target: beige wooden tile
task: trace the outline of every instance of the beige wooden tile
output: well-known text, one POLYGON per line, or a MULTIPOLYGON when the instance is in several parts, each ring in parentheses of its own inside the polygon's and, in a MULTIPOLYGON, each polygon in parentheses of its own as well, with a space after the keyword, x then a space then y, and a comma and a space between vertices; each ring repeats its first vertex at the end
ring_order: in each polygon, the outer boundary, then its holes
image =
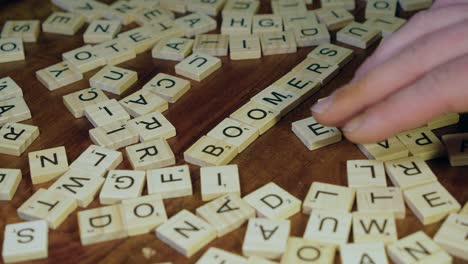
POLYGON ((28 156, 29 158, 29 162, 31 178, 33 184, 45 183, 51 180, 55 179, 60 176, 68 170, 68 162, 65 147, 61 146, 61 147, 52 148, 33 152, 29 152, 28 156))
POLYGON ((162 112, 168 109, 168 102, 162 98, 155 94, 149 91, 144 89, 140 89, 132 94, 119 101, 119 102, 127 111, 133 117, 139 117, 151 113, 155 111, 162 112))
POLYGON ((353 58, 354 52, 353 50, 329 43, 325 43, 320 45, 310 52, 307 57, 319 59, 319 60, 342 67, 345 65, 353 58))
POLYGON ((248 147, 252 143, 257 139, 259 135, 257 130, 253 127, 230 118, 226 118, 210 131, 206 135, 215 139, 221 140, 229 144, 236 146, 238 150, 238 153, 240 153, 248 147))
POLYGON ((393 184, 403 190, 409 189, 418 186, 437 181, 437 178, 428 165, 421 158, 415 157, 409 157, 407 158, 399 159, 385 162, 386 171, 393 184))
POLYGON ((31 113, 26 103, 22 97, 16 97, 9 99, 0 101, 0 125, 4 126, 3 125, 7 123, 20 122, 31 118, 31 113))
POLYGON ((316 15, 314 11, 311 10, 304 13, 290 13, 282 14, 283 22, 285 31, 292 30, 295 28, 302 28, 312 26, 319 23, 318 22, 316 15))
POLYGON ((39 189, 17 209, 18 216, 22 219, 29 221, 36 220, 46 220, 50 229, 57 229, 77 207, 77 203, 74 199, 54 190, 39 189))
POLYGON ((187 257, 190 257, 216 238, 216 230, 210 225, 184 208, 183 210, 182 210, 156 229, 156 233, 157 237, 180 253, 187 257))
POLYGON ((21 88, 12 78, 8 77, 3 77, 5 78, 0 78, 0 101, 3 100, 10 99, 14 97, 22 97, 23 93, 21 88))
POLYGON ((278 262, 277 262, 263 258, 264 257, 254 256, 250 256, 249 258, 248 256, 247 264, 278 264, 278 262))
POLYGON ((425 160, 433 159, 445 155, 445 150, 443 145, 437 137, 432 131, 427 128, 420 128, 404 132, 397 135, 397 138, 408 148, 410 153, 414 156, 420 157, 425 160))
POLYGON ((198 12, 194 13, 181 17, 180 17, 175 20, 175 24, 179 26, 183 30, 185 37, 193 37, 199 34, 206 33, 213 30, 217 28, 217 21, 207 15, 198 12))
POLYGON ((461 210, 460 210, 459 214, 466 215, 468 215, 468 202, 465 202, 465 204, 461 210))
POLYGON ((39 135, 39 130, 37 126, 28 125, 17 123, 6 123, 0 130, 0 153, 4 154, 17 156, 21 156, 28 147, 36 140, 39 135))
POLYGON ((295 134, 306 146, 309 150, 313 150, 333 144, 338 142, 342 140, 342 134, 337 128, 333 127, 327 127, 320 124, 312 117, 304 119, 292 123, 292 130, 295 134))
POLYGON ((153 6, 148 7, 137 12, 134 16, 135 22, 141 26, 151 24, 161 20, 170 19, 174 19, 175 16, 174 13, 168 10, 156 5, 151 5, 153 6))
POLYGON ((393 213, 396 219, 401 219, 405 218, 406 210, 401 190, 395 187, 370 187, 366 188, 358 188, 356 192, 357 211, 361 213, 393 213))
POLYGON ((184 0, 160 0, 159 2, 161 7, 166 9, 172 11, 179 13, 185 14, 187 12, 186 7, 186 1, 184 0))
POLYGON ((329 43, 331 40, 330 34, 327 28, 324 24, 312 23, 308 24, 304 24, 300 26, 296 26, 292 29, 294 34, 296 43, 298 47, 304 47, 315 46, 327 43, 329 43))
POLYGON ((235 193, 229 193, 201 206, 196 209, 196 214, 204 219, 216 229, 217 233, 217 237, 221 237, 237 229, 249 219, 255 217, 255 210, 251 206, 241 199, 239 195, 235 193))
POLYGON ((163 73, 159 73, 148 82, 144 85, 142 89, 151 91, 164 99, 170 103, 174 103, 180 99, 191 87, 191 83, 187 80, 163 73))
POLYGON ((452 263, 452 258, 442 249, 428 236, 422 231, 418 231, 403 238, 398 241, 391 244, 387 248, 388 254, 390 258, 393 262, 397 264, 416 263, 436 263, 445 264, 452 263))
POLYGON ((105 91, 115 94, 120 95, 124 92, 130 87, 137 82, 138 78, 137 72, 129 70, 114 66, 107 66, 98 72, 89 79, 90 85, 92 87, 99 88, 105 91))
POLYGON ((255 218, 251 218, 248 223, 247 229, 242 247, 243 256, 258 256, 270 259, 276 259, 281 257, 286 250, 288 238, 289 237, 291 224, 289 220, 278 220, 255 218))
POLYGON ((299 104, 301 103, 301 95, 293 90, 282 86, 270 85, 251 98, 251 101, 264 105, 273 110, 279 112, 281 116, 285 115, 299 104))
POLYGON ((226 0, 212 0, 208 1, 204 0, 186 0, 187 7, 187 11, 192 12, 198 12, 212 16, 217 16, 223 7, 226 0))
POLYGON ((200 167, 200 180, 202 200, 205 201, 209 201, 217 198, 223 195, 231 193, 236 194, 240 196, 241 192, 240 184, 239 173, 237 165, 228 165, 224 166, 200 167))
POLYGON ((121 30, 121 26, 120 21, 116 20, 93 20, 89 25, 83 35, 84 44, 85 43, 91 44, 100 43, 112 40, 119 32, 121 30))
POLYGON ((127 147, 125 149, 133 169, 138 170, 144 170, 161 168, 175 164, 175 157, 169 145, 165 139, 157 139, 127 147))
POLYGON ((312 95, 318 91, 321 87, 320 81, 315 79, 311 76, 305 71, 291 71, 273 83, 270 86, 279 88, 287 94, 291 93, 294 97, 299 96, 290 106, 287 110, 291 109, 291 110, 301 103, 306 100, 312 95))
POLYGON ((290 31, 283 32, 267 32, 260 34, 260 40, 262 48, 262 52, 264 56, 279 54, 294 53, 297 51, 297 47, 295 39, 294 33, 290 31))
POLYGON ((294 67, 293 71, 300 71, 321 82, 322 85, 324 85, 337 75, 339 67, 336 65, 332 64, 313 58, 307 58, 299 64, 295 67, 294 67))
POLYGON ((40 20, 9 20, 5 22, 5 23, 1 32, 1 38, 10 38, 14 37, 17 38, 21 38, 23 42, 36 42, 38 38, 40 31, 40 20))
POLYGON ((101 89, 95 88, 88 88, 72 93, 63 96, 63 101, 65 105, 75 118, 84 117, 84 109, 88 106, 96 104, 102 102, 110 100, 101 89))
POLYGON ((69 64, 65 62, 62 62, 55 64, 46 68, 36 71, 36 77, 45 87, 51 91, 58 89, 83 79, 83 74, 77 71, 73 70, 69 64))
POLYGON ((380 39, 381 35, 380 31, 361 23, 355 22, 351 22, 337 33, 336 38, 337 41, 343 43, 356 47, 363 49, 366 49, 375 43, 380 39))
POLYGON ((179 197, 189 196, 193 194, 192 187, 191 177, 190 172, 188 165, 182 165, 178 166, 156 169, 152 170, 148 170, 147 175, 147 188, 149 194, 157 194, 161 195, 162 199, 174 198, 179 197))
POLYGON ((372 28, 379 30, 384 38, 388 37, 400 28, 406 23, 406 19, 390 16, 382 16, 380 17, 371 18, 367 20, 366 20, 364 24, 372 28))
POLYGON ((91 105, 85 107, 84 113, 88 120, 96 127, 108 125, 115 122, 120 121, 126 121, 130 119, 129 114, 125 110, 114 98, 110 100, 101 102, 91 105))
POLYGON ((165 209, 164 204, 160 195, 154 194, 131 199, 123 200, 121 206, 121 211, 123 223, 128 236, 136 236, 152 232, 157 227, 167 221, 167 215, 165 209))
POLYGON ((95 52, 97 56, 102 57, 106 59, 106 64, 111 65, 115 65, 136 58, 136 53, 134 47, 130 46, 127 42, 122 41, 118 39, 113 39, 106 41, 95 46, 94 45, 95 52))
POLYGON ((252 21, 252 33, 259 36, 264 33, 271 32, 282 32, 283 30, 283 22, 281 16, 277 15, 269 14, 262 14, 260 15, 254 15, 252 21))
POLYGON ((80 28, 85 24, 85 20, 83 16, 75 13, 53 12, 42 24, 42 28, 43 32, 59 34, 66 35, 75 35, 80 28))
POLYGON ((233 60, 257 59, 262 56, 261 49, 260 40, 258 36, 248 35, 234 35, 236 36, 231 35, 229 41, 230 59, 233 60))
POLYGON ((303 237, 308 240, 329 244, 335 246, 345 245, 348 241, 348 237, 350 232, 352 221, 352 213, 323 210, 313 210, 308 220, 304 235, 303 237))
POLYGON ((257 129, 260 135, 264 133, 273 126, 279 121, 281 116, 279 112, 272 109, 266 106, 261 104, 254 101, 250 101, 238 109, 230 115, 230 118, 234 119, 254 127, 257 129))
POLYGON ((457 133, 459 134, 454 134, 442 135, 442 139, 446 147, 450 162, 451 166, 463 166, 468 165, 468 133, 457 133), (467 150, 465 153, 465 149, 467 150))
POLYGON ((456 113, 449 113, 440 116, 434 119, 427 123, 427 127, 432 130, 448 126, 453 125, 459 123, 460 118, 460 114, 456 113))
POLYGON ((330 184, 317 182, 313 182, 308 192, 303 204, 303 213, 308 214, 315 210, 329 210, 343 212, 350 212, 354 203, 355 191, 351 188, 346 187, 337 185, 330 184))
POLYGON ((169 38, 165 38, 160 41, 153 47, 152 52, 152 57, 157 59, 170 60, 180 61, 186 58, 192 51, 193 44, 194 40, 190 39, 178 37, 171 37, 169 38))
POLYGON ((226 15, 227 16, 250 15, 251 16, 258 12, 260 5, 260 1, 256 0, 227 0, 222 12, 223 19, 226 15))
POLYGON ((234 36, 241 36, 250 35, 252 32, 252 15, 250 14, 242 14, 242 13, 238 15, 227 15, 223 16, 222 20, 221 29, 221 34, 225 35, 234 36))
POLYGON ((138 132, 131 128, 125 121, 119 120, 112 123, 89 130, 89 135, 92 142, 99 146, 107 148, 112 150, 116 150, 139 142, 139 137, 138 132))
POLYGON ((387 186, 385 169, 383 161, 369 160, 347 160, 347 172, 348 186, 352 188, 373 187, 385 187, 387 186))
POLYGON ((350 244, 342 245, 340 248, 341 263, 344 264, 371 263, 388 264, 388 261, 384 245, 383 243, 360 243, 358 244, 350 244))
POLYGON ((321 0, 321 7, 325 9, 332 9, 343 8, 346 10, 351 11, 355 9, 355 1, 353 0, 321 0))
POLYGON ((339 8, 333 9, 321 8, 323 9, 316 10, 316 14, 320 22, 326 25, 329 30, 332 31, 340 29, 344 27, 354 20, 354 17, 350 12, 343 8, 339 8))
POLYGON ((193 45, 193 52, 199 52, 210 55, 215 56, 227 56, 228 52, 228 48, 229 36, 225 35, 215 34, 201 34, 196 36, 193 45))
POLYGON ((108 5, 100 2, 96 0, 89 0, 85 1, 69 1, 70 6, 67 10, 66 8, 67 11, 79 14, 83 16, 87 22, 91 22, 96 19, 102 18, 108 7, 108 5))
POLYGON ((137 27, 119 34, 118 35, 118 40, 130 47, 134 49, 137 54, 140 54, 147 51, 152 49, 155 44, 164 37, 155 33, 152 26, 143 26, 141 27, 137 27))
POLYGON ((208 249, 196 263, 197 264, 211 264, 218 263, 231 264, 229 263, 236 264, 247 264, 247 259, 241 256, 231 253, 227 251, 223 250, 213 247, 212 247, 208 249))
POLYGON ((32 221, 5 225, 4 239, 3 246, 2 255, 4 263, 9 263, 34 260, 40 259, 44 259, 48 257, 48 229, 46 221, 41 220, 37 221, 32 221))
POLYGON ((366 19, 373 18, 377 18, 389 16, 395 16, 396 14, 398 1, 396 0, 371 0, 367 2, 365 12, 365 17, 366 19))
POLYGON ((103 177, 108 170, 113 170, 123 161, 123 157, 121 152, 94 145, 90 145, 76 160, 71 163, 70 168, 90 171, 94 174, 99 175, 103 177))
POLYGON ((160 112, 156 111, 157 112, 150 113, 128 121, 127 125, 130 129, 138 134, 141 142, 145 142, 159 138, 167 139, 176 136, 176 129, 160 112))
POLYGON ((468 232, 468 216, 459 214, 451 213, 434 236, 434 241, 438 244, 450 254, 458 258, 468 261, 468 251, 466 250, 468 247, 468 240, 466 239, 466 235, 468 232))
POLYGON ((165 19, 151 24, 148 26, 151 26, 153 33, 159 35, 159 36, 161 40, 174 37, 183 37, 185 34, 185 28, 175 22, 175 20, 169 19, 165 19))
POLYGON ((206 136, 202 136, 198 141, 194 143, 191 147, 184 152, 184 160, 189 163, 200 166, 214 166, 225 165, 229 163, 238 153, 237 147, 233 145, 227 143, 221 140, 216 139, 206 136))
POLYGON ((7 201, 12 200, 22 179, 22 175, 21 170, 15 169, 2 169, 4 168, 0 169, 0 201, 7 201))
POLYGON ((85 46, 63 53, 62 56, 63 60, 75 71, 83 73, 96 69, 106 64, 106 60, 104 57, 100 57, 95 54, 94 48, 90 45, 85 45, 85 46))
POLYGON ((100 203, 104 205, 121 203, 123 200, 135 198, 140 197, 143 191, 144 186, 146 179, 146 171, 115 170, 111 170, 108 174, 105 181, 100 193, 99 198, 100 203))
POLYGON ((281 0, 277 1, 272 1, 272 10, 274 14, 276 14, 283 15, 293 13, 298 13, 300 12, 305 13, 307 9, 307 8, 304 1, 302 0, 281 0))
POLYGON ((107 241, 128 237, 127 236, 120 213, 120 205, 113 205, 111 206, 106 206, 78 212, 78 222, 81 244, 84 246, 107 241))
POLYGON ((270 219, 286 219, 294 215, 300 211, 301 205, 301 201, 274 183, 271 182, 245 196, 243 199, 255 209, 258 217, 262 217, 270 219))
POLYGON ((54 184, 49 187, 49 190, 56 190, 61 192, 70 197, 74 198, 77 202, 80 207, 84 208, 88 206, 94 199, 97 193, 101 187, 104 182, 104 178, 97 174, 93 175, 93 174, 83 170, 72 168, 57 180, 54 184))
POLYGON ((422 224, 426 225, 434 223, 444 219, 448 214, 458 212, 461 208, 460 203, 438 182, 434 182, 405 190, 403 192, 405 200, 407 204, 422 224))
POLYGON ((311 263, 324 264, 333 263, 335 255, 336 250, 334 246, 322 243, 311 241, 298 237, 290 237, 288 240, 287 248, 284 254, 281 259, 281 264, 306 264, 311 263))
POLYGON ((175 66, 175 72, 180 75, 199 82, 203 80, 220 68, 222 63, 220 59, 210 55, 202 53, 196 52, 191 55, 180 62, 175 66))
POLYGON ((392 137, 381 142, 366 144, 357 144, 358 147, 365 156, 369 159, 373 159, 382 161, 386 161, 408 157, 409 155, 409 151, 400 141, 397 137, 392 137))
POLYGON ((432 0, 399 0, 399 3, 402 9, 407 12, 414 11, 416 11, 429 8, 432 4, 432 0))
POLYGON ((121 24, 126 25, 130 24, 130 23, 134 22, 134 18, 138 11, 142 9, 140 6, 135 3, 123 0, 119 0, 112 3, 105 14, 106 19, 114 19, 119 20, 121 24))
POLYGON ((388 212, 371 213, 367 213, 355 212, 353 215, 353 235, 354 243, 377 243, 381 242, 386 245, 394 242, 398 239, 396 223, 395 222, 395 218, 393 214, 388 212))

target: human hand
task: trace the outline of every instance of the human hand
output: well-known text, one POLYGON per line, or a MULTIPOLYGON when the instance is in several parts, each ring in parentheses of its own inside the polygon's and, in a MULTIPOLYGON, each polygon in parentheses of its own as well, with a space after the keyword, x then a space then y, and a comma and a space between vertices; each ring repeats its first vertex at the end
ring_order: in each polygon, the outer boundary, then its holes
POLYGON ((312 115, 321 123, 328 126, 340 126, 348 140, 358 143, 371 143, 381 141, 399 132, 425 125, 429 121, 445 113, 468 111, 468 4, 466 0, 443 0, 436 2, 431 9, 417 14, 398 31, 383 41, 376 51, 357 71, 352 81, 312 107, 312 115))

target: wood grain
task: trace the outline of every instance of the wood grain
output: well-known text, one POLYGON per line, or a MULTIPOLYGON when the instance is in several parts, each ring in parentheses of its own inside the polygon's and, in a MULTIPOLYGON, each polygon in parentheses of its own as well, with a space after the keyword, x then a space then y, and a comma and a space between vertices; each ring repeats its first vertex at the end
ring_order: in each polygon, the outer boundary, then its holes
MULTIPOLYGON (((336 78, 317 93, 287 115, 273 128, 257 140, 231 163, 239 164, 243 196, 271 181, 275 182, 298 198, 303 200, 311 183, 315 181, 346 185, 346 160, 365 158, 354 144, 346 141, 315 151, 309 151, 291 131, 291 123, 310 116, 310 107, 317 99, 325 96, 351 79, 355 70, 377 45, 373 45, 368 51, 356 50, 356 57, 345 66, 336 78)), ((183 153, 194 142, 258 92, 285 74, 302 60, 312 48, 300 48, 297 53, 264 57, 256 60, 242 61, 230 61, 228 57, 222 57, 222 68, 202 82, 192 82, 192 88, 178 101, 170 106, 165 115, 176 128, 178 136, 168 140, 176 156, 177 164, 184 164, 183 153)), ((62 96, 89 86, 88 80, 97 70, 87 73, 83 80, 51 93, 36 80, 34 72, 61 61, 61 54, 83 45, 82 37, 85 27, 72 37, 41 33, 38 43, 25 43, 26 61, 0 64, 0 77, 10 76, 23 88, 25 99, 32 111, 33 119, 26 122, 40 127, 41 134, 28 150, 32 151, 64 145, 71 162, 91 144, 88 133, 92 126, 86 118, 75 119, 68 111, 62 101, 62 96)), ((50 233, 49 258, 36 263, 149 263, 168 261, 175 263, 194 263, 205 250, 188 259, 177 253, 155 237, 154 233, 83 247, 80 243, 76 211, 56 230, 50 233), (142 250, 146 246, 158 251, 150 260, 143 258, 142 250)), ((19 157, 0 155, 0 167, 21 168, 23 175, 23 180, 13 200, 9 202, 0 202, 0 237, 3 238, 5 224, 20 222, 15 210, 40 187, 47 187, 51 184, 32 186, 26 153, 19 157)), ((39 19, 43 21, 54 9, 49 1, 39 0, 6 1, 0 4, 0 27, 9 19, 39 19)), ((446 158, 428 162, 441 182, 454 196, 463 205, 468 199, 467 182, 468 167, 451 168, 446 158)), ((139 81, 123 94, 121 99, 137 90, 159 72, 174 74, 175 62, 152 59, 150 51, 139 55, 134 60, 118 65, 138 72, 139 81)), ((199 168, 191 165, 194 196, 165 200, 168 216, 173 215, 183 208, 193 211, 202 204, 200 191, 199 168)), ((433 236, 441 223, 423 226, 409 210, 406 219, 397 222, 399 238, 421 229, 433 236)), ((209 246, 214 246, 240 254, 246 226, 212 242, 209 246)), ((292 217, 292 235, 302 236, 307 220, 307 215, 298 214, 292 217)), ((437 135, 458 131, 468 131, 467 118, 463 117, 459 125, 437 130, 437 135)), ((260 13, 271 13, 269 1, 262 1, 260 13)), ((364 2, 358 2, 358 22, 363 20, 364 2)), ((118 168, 130 169, 130 162, 126 159, 118 168)), ((100 206, 97 200, 89 208, 100 206)), ((110 93, 109 98, 118 98, 110 93)), ((131 24, 127 29, 137 25, 131 24)))

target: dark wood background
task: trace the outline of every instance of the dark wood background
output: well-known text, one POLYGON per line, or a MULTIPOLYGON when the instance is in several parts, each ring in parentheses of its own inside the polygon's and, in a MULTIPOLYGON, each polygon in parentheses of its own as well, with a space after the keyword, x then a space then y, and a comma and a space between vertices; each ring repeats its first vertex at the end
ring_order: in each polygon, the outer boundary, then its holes
MULTIPOLYGON (((26 61, 0 64, 0 77, 11 76, 23 89, 25 99, 31 110, 33 118, 24 123, 40 126, 40 136, 21 157, 0 155, 0 167, 22 169, 23 179, 13 200, 0 203, 0 237, 3 238, 5 224, 23 221, 17 217, 16 209, 39 188, 46 188, 52 183, 32 186, 30 179, 27 152, 59 146, 66 146, 69 162, 74 161, 91 143, 87 132, 93 125, 85 118, 74 119, 62 102, 62 96, 89 87, 88 79, 98 70, 86 73, 83 80, 50 93, 35 77, 36 71, 61 61, 61 54, 83 45, 82 36, 86 25, 73 37, 45 33, 41 33, 38 43, 25 43, 26 61)), ((357 49, 353 60, 341 70, 340 74, 311 98, 286 115, 279 123, 258 139, 232 162, 240 167, 242 194, 247 194, 269 182, 273 181, 300 199, 304 199, 310 185, 314 181, 346 185, 346 160, 365 158, 355 145, 345 140, 337 144, 310 152, 292 132, 290 126, 292 122, 310 116, 310 108, 317 99, 327 95, 350 80, 358 66, 375 49, 376 45, 365 51, 357 49)), ((263 57, 257 60, 239 61, 230 61, 228 57, 222 57, 223 67, 201 83, 193 81, 191 90, 168 109, 164 114, 177 129, 177 136, 168 141, 176 156, 177 164, 184 164, 183 152, 218 123, 250 99, 254 95, 285 74, 306 57, 311 48, 298 48, 298 53, 263 57)), ((184 257, 156 238, 154 233, 83 247, 80 242, 77 222, 76 211, 56 230, 50 232, 49 247, 49 258, 36 263, 151 263, 169 261, 176 263, 194 263, 206 250, 201 251, 190 259, 184 257), (144 258, 140 250, 145 247, 151 247, 158 252, 149 260, 144 258)), ((446 157, 428 162, 440 181, 463 205, 468 200, 468 167, 451 168, 446 157)), ((39 19, 43 21, 56 8, 47 0, 3 1, 0 6, 0 27, 9 19, 39 19)), ((174 74, 174 62, 153 59, 150 52, 144 52, 135 59, 119 65, 138 72, 139 81, 127 91, 121 98, 139 89, 159 72, 174 74)), ((165 200, 166 211, 170 217, 183 208, 193 211, 202 204, 200 192, 199 167, 191 166, 194 196, 165 200)), ((422 229, 432 237, 438 229, 441 223, 423 226, 408 208, 406 219, 397 221, 399 238, 422 229)), ((240 254, 246 225, 239 229, 210 243, 208 247, 214 246, 240 254)), ((300 213, 291 218, 292 230, 291 235, 302 236, 308 217, 300 213)), ((468 130, 468 123, 464 117, 459 125, 437 130, 436 134, 440 135, 451 132, 468 130)), ((358 2, 357 21, 363 21, 364 2, 358 2)), ((260 13, 271 13, 269 1, 262 1, 260 13)), ((131 169, 129 162, 125 159, 119 169, 131 169)), ((100 207, 98 201, 94 201, 89 208, 100 207)), ((133 23, 124 30, 137 26, 133 23)), ((404 17, 412 15, 399 13, 404 17)))

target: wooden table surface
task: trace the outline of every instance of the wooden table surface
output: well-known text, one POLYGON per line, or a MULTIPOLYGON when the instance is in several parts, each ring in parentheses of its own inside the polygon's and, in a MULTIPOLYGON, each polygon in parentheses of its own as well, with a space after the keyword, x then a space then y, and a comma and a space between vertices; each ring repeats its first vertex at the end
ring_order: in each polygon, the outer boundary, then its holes
MULTIPOLYGON (((83 45, 82 36, 85 26, 73 37, 41 33, 38 43, 25 43, 26 61, 0 64, 0 77, 11 76, 23 89, 25 99, 31 110, 33 118, 23 123, 39 126, 41 135, 21 157, 0 155, 0 167, 22 169, 23 179, 13 200, 0 203, 0 235, 2 239, 5 225, 22 221, 16 214, 16 209, 39 188, 47 188, 51 183, 33 186, 30 179, 27 152, 65 145, 69 161, 74 161, 91 143, 87 132, 93 125, 85 118, 75 119, 68 111, 62 101, 62 96, 89 87, 88 79, 98 70, 86 73, 83 80, 50 93, 35 77, 36 71, 61 61, 61 54, 83 45)), ((343 68, 337 77, 309 99, 288 114, 275 126, 259 138, 235 159, 231 163, 238 164, 241 176, 242 195, 247 194, 269 182, 273 181, 300 199, 304 199, 311 183, 315 181, 346 185, 346 160, 366 158, 355 145, 345 140, 333 145, 310 152, 292 132, 290 127, 292 122, 310 116, 310 108, 317 99, 325 96, 351 79, 355 70, 374 49, 376 45, 365 51, 357 49, 353 60, 343 68)), ((201 83, 193 81, 191 90, 173 105, 164 114, 177 130, 177 136, 168 140, 176 156, 177 164, 184 164, 183 152, 198 139, 231 113, 245 103, 254 95, 285 74, 306 57, 311 48, 298 48, 298 53, 263 57, 257 60, 239 61, 230 61, 228 57, 222 57, 223 67, 201 83)), ((168 261, 175 263, 194 263, 206 250, 201 251, 190 259, 184 257, 156 238, 154 233, 83 247, 80 242, 76 211, 56 230, 50 231, 49 246, 49 258, 36 263, 154 263, 168 261), (145 247, 151 247, 158 252, 149 260, 144 258, 141 251, 145 247)), ((468 198, 468 167, 451 168, 446 157, 428 162, 440 181, 459 202, 464 204, 468 198)), ((43 21, 55 9, 48 0, 25 0, 4 2, 0 7, 0 27, 9 19, 39 19, 43 21)), ((174 75, 174 62, 152 59, 150 52, 144 52, 135 59, 119 65, 138 72, 139 81, 121 96, 125 96, 139 89, 156 74, 162 72, 174 75)), ((194 192, 194 196, 164 200, 169 217, 183 208, 193 211, 202 204, 200 192, 199 167, 190 165, 194 192)), ((422 229, 432 237, 438 229, 441 223, 423 226, 408 208, 406 219, 397 221, 399 238, 422 229)), ((241 228, 212 242, 205 249, 213 246, 240 254, 246 227, 245 223, 241 228)), ((309 216, 299 213, 291 218, 292 224, 291 235, 302 236, 309 216)), ((437 130, 436 134, 440 135, 451 132, 468 131, 468 123, 466 117, 457 125, 437 130)), ((271 13, 269 1, 262 1, 260 13, 271 13)), ((357 21, 363 21, 363 2, 358 2, 357 21)), ((119 169, 131 169, 128 160, 124 159, 119 169)), ((99 203, 95 200, 89 208, 100 207, 99 203)), ((127 29, 137 25, 131 24, 127 29)))

